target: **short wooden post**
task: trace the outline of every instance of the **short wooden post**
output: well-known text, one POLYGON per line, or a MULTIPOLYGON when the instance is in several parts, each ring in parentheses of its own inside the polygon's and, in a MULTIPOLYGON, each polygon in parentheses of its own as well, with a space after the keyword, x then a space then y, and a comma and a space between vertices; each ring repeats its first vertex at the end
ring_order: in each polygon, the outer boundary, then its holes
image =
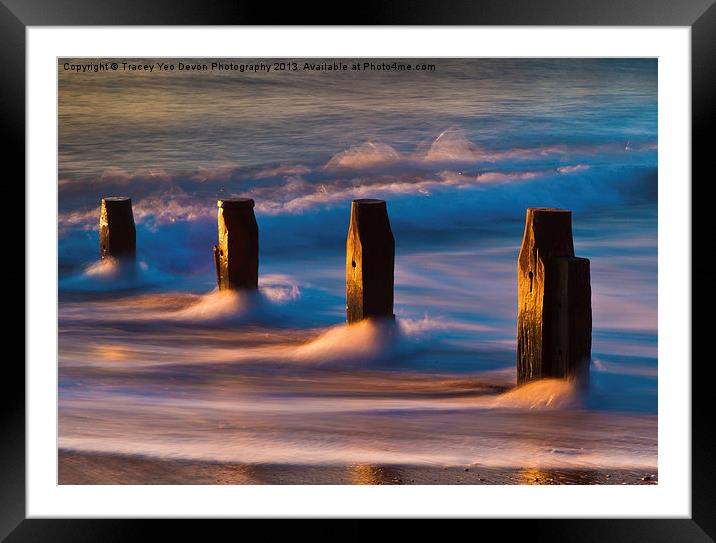
POLYGON ((350 224, 346 247, 346 281, 347 319, 350 324, 369 318, 394 318, 393 303, 395 244, 388 217, 386 202, 382 200, 370 199, 361 199, 352 201, 350 224))
POLYGON ((524 235, 518 263, 518 305, 517 364, 518 384, 546 377, 571 378, 585 385, 588 381, 591 347, 592 318, 591 307, 590 266, 589 259, 575 258, 572 238, 571 211, 559 209, 539 208, 528 208, 524 235))
POLYGON ((101 259, 109 258, 134 259, 136 255, 136 230, 133 216, 131 199, 127 197, 108 197, 102 199, 99 225, 100 237, 100 255, 101 259))
POLYGON ((218 200, 218 245, 214 246, 214 256, 219 290, 258 289, 258 252, 259 248, 258 233, 258 227, 254 213, 254 200, 247 198, 218 200))

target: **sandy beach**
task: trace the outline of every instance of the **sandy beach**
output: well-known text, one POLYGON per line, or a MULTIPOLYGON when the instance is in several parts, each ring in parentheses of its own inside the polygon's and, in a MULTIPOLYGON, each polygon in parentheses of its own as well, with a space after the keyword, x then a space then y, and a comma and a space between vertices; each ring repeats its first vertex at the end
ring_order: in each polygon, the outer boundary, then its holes
POLYGON ((617 485, 658 484, 658 474, 654 471, 628 470, 550 470, 528 469, 499 469, 476 466, 460 467, 369 465, 324 466, 218 463, 149 458, 135 456, 83 453, 60 450, 58 460, 60 485, 121 484, 133 485, 142 484, 174 485, 239 484, 257 485, 262 484, 314 484, 321 485, 366 484, 440 485, 445 484, 485 485, 538 484, 552 485, 561 484, 596 484, 617 485))

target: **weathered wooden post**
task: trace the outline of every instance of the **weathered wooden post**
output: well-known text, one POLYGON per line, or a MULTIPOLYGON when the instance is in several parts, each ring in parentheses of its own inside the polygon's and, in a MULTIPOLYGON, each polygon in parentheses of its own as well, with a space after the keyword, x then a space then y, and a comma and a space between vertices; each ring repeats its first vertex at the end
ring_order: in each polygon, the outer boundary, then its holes
POLYGON ((101 259, 109 258, 134 259, 136 255, 136 230, 133 216, 131 199, 127 197, 108 197, 102 199, 99 225, 100 237, 100 253, 101 259))
POLYGON ((214 245, 214 256, 219 290, 258 289, 258 253, 259 249, 258 234, 258 227, 254 213, 254 200, 247 198, 222 199, 217 202, 218 210, 218 245, 214 245))
POLYGON ((528 208, 524 235, 518 262, 518 323, 517 346, 517 376, 519 384, 545 377, 570 378, 584 385, 588 382, 591 353, 592 316, 591 311, 590 260, 575 257, 572 236, 571 211, 559 209, 541 208, 528 208))
POLYGON ((368 318, 394 318, 393 303, 395 244, 388 217, 386 202, 382 200, 370 199, 360 199, 352 201, 350 224, 346 247, 346 279, 347 317, 349 324, 368 318))

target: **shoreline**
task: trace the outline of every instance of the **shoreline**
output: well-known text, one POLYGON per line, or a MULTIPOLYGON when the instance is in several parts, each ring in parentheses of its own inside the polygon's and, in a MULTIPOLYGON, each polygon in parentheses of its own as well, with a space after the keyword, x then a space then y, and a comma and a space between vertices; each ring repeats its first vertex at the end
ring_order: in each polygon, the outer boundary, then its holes
POLYGON ((193 485, 234 484, 257 485, 342 485, 346 484, 405 485, 511 485, 516 484, 539 485, 635 485, 658 484, 658 470, 624 469, 578 469, 494 468, 475 465, 446 467, 423 465, 321 465, 251 464, 153 458, 129 455, 81 452, 61 449, 58 453, 58 485, 98 485, 111 484, 152 485, 193 485))

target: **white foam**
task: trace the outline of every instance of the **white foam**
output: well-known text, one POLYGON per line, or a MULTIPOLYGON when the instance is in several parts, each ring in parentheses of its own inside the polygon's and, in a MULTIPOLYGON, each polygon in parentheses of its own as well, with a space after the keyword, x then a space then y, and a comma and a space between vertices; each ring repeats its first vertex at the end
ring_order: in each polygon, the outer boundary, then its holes
POLYGON ((558 379, 544 379, 522 385, 500 395, 493 399, 489 400, 488 404, 494 407, 528 409, 561 409, 578 407, 580 403, 580 395, 576 384, 570 381, 558 379))
POLYGON ((359 363, 368 364, 388 358, 398 344, 399 331, 393 322, 377 322, 365 320, 351 325, 341 324, 331 327, 316 338, 296 348, 292 357, 299 361, 309 361, 313 363, 331 363, 352 364, 359 363))

